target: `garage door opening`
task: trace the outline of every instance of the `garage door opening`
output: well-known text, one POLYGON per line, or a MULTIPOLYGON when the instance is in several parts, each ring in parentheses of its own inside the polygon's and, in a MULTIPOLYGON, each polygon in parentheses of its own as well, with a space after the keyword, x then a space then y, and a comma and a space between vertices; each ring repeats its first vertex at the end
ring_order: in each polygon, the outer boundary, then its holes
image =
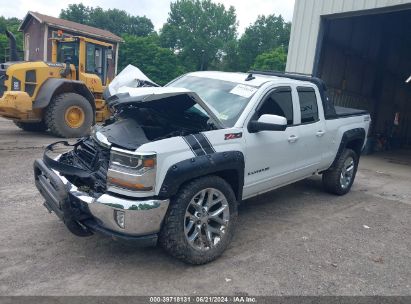
POLYGON ((411 8, 402 11, 367 14, 352 16, 327 17, 322 20, 321 39, 318 46, 316 62, 313 73, 324 79, 330 89, 330 94, 336 105, 368 110, 371 114, 373 122, 370 132, 368 149, 374 151, 404 149, 411 151, 411 83, 405 83, 411 75, 411 8))

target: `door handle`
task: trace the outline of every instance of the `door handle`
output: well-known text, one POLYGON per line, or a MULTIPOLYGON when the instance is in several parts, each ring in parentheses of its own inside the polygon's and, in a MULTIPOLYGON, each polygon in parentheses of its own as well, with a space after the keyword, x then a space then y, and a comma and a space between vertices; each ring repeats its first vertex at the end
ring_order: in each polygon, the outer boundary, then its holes
POLYGON ((322 137, 325 133, 325 131, 321 130, 319 130, 316 134, 317 137, 322 137))
POLYGON ((288 142, 291 143, 295 143, 298 139, 298 137, 294 135, 292 135, 288 138, 288 142))

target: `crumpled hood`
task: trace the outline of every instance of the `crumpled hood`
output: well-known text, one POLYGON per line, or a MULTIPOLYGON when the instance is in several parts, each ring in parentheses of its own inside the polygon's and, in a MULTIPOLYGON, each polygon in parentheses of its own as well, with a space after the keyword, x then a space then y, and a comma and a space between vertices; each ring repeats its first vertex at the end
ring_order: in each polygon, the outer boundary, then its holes
POLYGON ((133 88, 140 87, 144 85, 151 86, 160 86, 150 79, 138 68, 132 65, 129 65, 121 71, 110 83, 107 88, 110 96, 114 95, 118 93, 119 89, 124 87, 133 88))
POLYGON ((96 125, 93 130, 92 136, 95 140, 108 146, 112 145, 130 150, 136 150, 140 146, 148 142, 149 142, 142 128, 138 123, 138 122, 132 119, 126 119, 117 121, 110 125, 106 126, 100 126, 96 125))
POLYGON ((105 100, 109 99, 113 95, 117 94, 119 89, 125 87, 131 88, 142 87, 146 87, 151 86, 158 87, 159 85, 154 82, 150 79, 138 68, 132 65, 129 65, 121 71, 110 83, 106 88, 103 93, 103 97, 105 100))
POLYGON ((220 128, 224 127, 221 122, 217 117, 216 112, 213 108, 200 98, 197 93, 184 88, 168 87, 140 87, 136 88, 126 87, 122 87, 117 90, 117 94, 110 97, 106 102, 109 107, 114 110, 119 110, 129 106, 144 107, 152 103, 166 107, 173 106, 173 102, 178 102, 178 99, 171 97, 176 97, 181 96, 183 101, 183 97, 186 103, 188 98, 192 104, 192 105, 199 104, 207 113, 216 127, 220 128))

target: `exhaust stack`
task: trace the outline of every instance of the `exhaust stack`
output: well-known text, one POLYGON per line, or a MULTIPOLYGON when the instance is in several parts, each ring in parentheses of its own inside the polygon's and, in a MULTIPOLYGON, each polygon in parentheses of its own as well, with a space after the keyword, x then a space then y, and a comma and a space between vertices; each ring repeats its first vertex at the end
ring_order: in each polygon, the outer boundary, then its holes
POLYGON ((9 51, 10 61, 19 61, 18 55, 17 52, 16 39, 14 35, 14 34, 7 30, 5 32, 9 40, 9 51))

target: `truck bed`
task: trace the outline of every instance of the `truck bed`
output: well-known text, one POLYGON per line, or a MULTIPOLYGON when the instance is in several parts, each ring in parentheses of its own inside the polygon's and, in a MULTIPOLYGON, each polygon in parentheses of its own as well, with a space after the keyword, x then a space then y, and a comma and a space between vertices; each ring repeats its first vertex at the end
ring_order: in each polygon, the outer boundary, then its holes
POLYGON ((362 110, 358 109, 335 106, 335 109, 337 118, 344 117, 355 116, 359 116, 368 114, 369 113, 365 110, 362 110))

